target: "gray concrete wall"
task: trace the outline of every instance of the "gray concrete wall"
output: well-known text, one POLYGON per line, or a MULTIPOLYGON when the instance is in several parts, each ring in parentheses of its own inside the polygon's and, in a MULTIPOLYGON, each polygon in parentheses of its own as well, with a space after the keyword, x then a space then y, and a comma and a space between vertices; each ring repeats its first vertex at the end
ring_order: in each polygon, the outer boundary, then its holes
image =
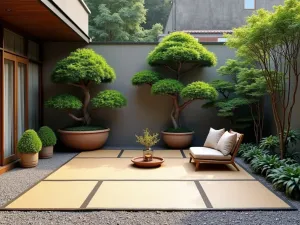
MULTIPOLYGON (((167 23, 168 25, 165 30, 165 33, 175 30, 230 30, 235 27, 238 27, 244 24, 247 17, 251 15, 255 10, 244 10, 244 0, 176 0, 176 4, 173 4, 173 12, 177 16, 170 16, 167 23), (175 17, 176 22, 172 21, 175 17), (174 24, 176 24, 174 28, 174 24)), ((268 10, 272 10, 274 5, 283 4, 284 0, 256 0, 256 9, 264 8, 268 10)))
MULTIPOLYGON (((111 128, 111 133, 107 145, 110 146, 140 146, 135 141, 135 134, 141 133, 147 127, 156 132, 163 130, 171 125, 169 115, 172 108, 172 104, 169 98, 164 96, 153 96, 150 92, 150 88, 146 86, 136 87, 131 85, 131 78, 136 72, 146 69, 150 69, 146 62, 146 58, 148 54, 155 46, 155 44, 112 44, 106 45, 94 44, 86 46, 93 49, 98 53, 105 57, 109 64, 115 69, 117 76, 117 80, 112 84, 107 84, 96 86, 92 86, 92 95, 94 95, 99 91, 107 89, 115 89, 121 92, 127 97, 128 101, 127 107, 115 110, 103 109, 92 112, 93 122, 97 124, 101 124, 111 128)), ((67 92, 81 96, 80 90, 64 85, 54 85, 51 81, 50 76, 56 62, 69 54, 69 52, 81 46, 77 44, 57 43, 46 43, 44 46, 44 58, 43 77, 44 99, 46 100, 53 95, 67 92)), ((204 101, 196 101, 186 108, 182 116, 182 121, 188 127, 195 130, 195 134, 194 145, 202 145, 210 127, 219 128, 225 127, 230 128, 225 119, 217 117, 215 109, 202 109, 201 106, 204 101)), ((186 83, 197 80, 202 80, 206 82, 212 81, 218 77, 216 70, 219 66, 223 65, 228 58, 233 58, 235 54, 233 51, 222 45, 205 45, 208 49, 216 54, 218 58, 218 64, 216 67, 199 69, 191 74, 187 75, 182 81, 186 83)), ((64 112, 51 109, 44 109, 44 124, 56 129, 73 125, 73 122, 64 112)), ((165 70, 160 72, 168 74, 165 70)))

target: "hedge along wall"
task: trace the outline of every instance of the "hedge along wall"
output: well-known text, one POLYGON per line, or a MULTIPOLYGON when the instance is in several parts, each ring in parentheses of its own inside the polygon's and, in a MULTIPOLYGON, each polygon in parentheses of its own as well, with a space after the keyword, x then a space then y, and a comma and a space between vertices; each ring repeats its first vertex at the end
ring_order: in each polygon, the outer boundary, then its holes
MULTIPOLYGON (((164 96, 153 96, 150 92, 150 87, 146 86, 140 87, 131 86, 131 77, 137 72, 146 69, 150 69, 146 62, 146 58, 148 54, 157 44, 91 44, 87 46, 83 46, 75 43, 45 43, 44 48, 43 87, 43 97, 45 101, 51 96, 62 93, 67 93, 76 94, 81 96, 81 90, 65 85, 51 83, 51 73, 57 61, 65 57, 72 51, 80 47, 86 47, 94 49, 95 51, 105 57, 109 64, 115 69, 117 76, 117 80, 112 84, 105 84, 98 86, 92 86, 92 96, 100 90, 108 89, 112 88, 120 91, 127 97, 128 101, 127 107, 115 110, 103 109, 92 112, 93 123, 105 126, 111 128, 111 131, 107 146, 122 147, 139 147, 140 145, 136 143, 135 134, 141 133, 143 129, 148 128, 155 132, 159 132, 172 125, 169 116, 172 109, 171 98, 164 96)), ((215 109, 204 109, 200 107, 205 101, 196 101, 188 106, 182 115, 182 122, 195 131, 194 145, 203 145, 210 127, 218 129, 223 127, 230 128, 228 122, 222 118, 218 117, 215 109)), ((218 63, 216 67, 197 69, 185 77, 184 82, 188 82, 198 80, 209 82, 220 77, 216 74, 216 69, 223 65, 227 59, 235 57, 234 51, 228 49, 226 46, 218 44, 204 45, 211 51, 215 53, 218 59, 218 63)), ((74 125, 73 122, 64 112, 51 109, 44 109, 44 124, 56 129, 74 125)), ((167 75, 169 71, 160 71, 167 75)), ((163 145, 162 140, 159 145, 163 145)))

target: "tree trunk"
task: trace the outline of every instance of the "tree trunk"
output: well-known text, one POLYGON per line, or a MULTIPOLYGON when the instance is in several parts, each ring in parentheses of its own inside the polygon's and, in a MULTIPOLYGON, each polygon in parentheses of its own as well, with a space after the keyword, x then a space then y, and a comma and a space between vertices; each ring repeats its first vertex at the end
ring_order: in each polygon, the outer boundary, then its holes
POLYGON ((178 96, 172 96, 173 100, 173 109, 171 113, 171 118, 173 125, 174 128, 176 129, 180 127, 179 121, 180 113, 181 109, 180 109, 178 96))
POLYGON ((91 96, 90 98, 90 93, 88 87, 85 86, 83 89, 84 94, 83 109, 82 108, 83 112, 84 124, 87 125, 89 125, 91 123, 91 119, 90 115, 88 111, 88 107, 90 102, 91 96))

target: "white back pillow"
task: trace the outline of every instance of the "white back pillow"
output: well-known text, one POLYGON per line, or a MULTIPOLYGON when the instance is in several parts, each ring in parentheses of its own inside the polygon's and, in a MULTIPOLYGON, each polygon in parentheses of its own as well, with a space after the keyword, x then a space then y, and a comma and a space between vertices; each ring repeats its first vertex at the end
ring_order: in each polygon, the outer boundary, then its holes
POLYGON ((219 130, 216 130, 212 128, 211 127, 208 135, 204 144, 204 147, 216 149, 218 143, 223 134, 224 134, 225 130, 224 128, 219 130))
POLYGON ((232 134, 227 131, 222 135, 222 136, 219 141, 216 148, 218 150, 225 156, 229 155, 234 147, 236 143, 237 139, 237 134, 232 134))

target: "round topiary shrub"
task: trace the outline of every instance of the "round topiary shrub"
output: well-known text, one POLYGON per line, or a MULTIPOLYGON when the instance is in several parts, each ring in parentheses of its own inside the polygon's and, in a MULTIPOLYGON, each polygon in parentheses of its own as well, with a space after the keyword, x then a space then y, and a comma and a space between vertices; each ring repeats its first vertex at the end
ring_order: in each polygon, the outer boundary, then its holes
POLYGON ((42 143, 43 148, 44 147, 53 146, 56 144, 57 139, 55 134, 51 128, 47 126, 44 126, 40 128, 38 132, 38 135, 42 143))
POLYGON ((17 146, 17 151, 21 153, 37 153, 40 151, 42 147, 42 143, 37 133, 33 130, 29 130, 25 131, 18 143, 17 146))

